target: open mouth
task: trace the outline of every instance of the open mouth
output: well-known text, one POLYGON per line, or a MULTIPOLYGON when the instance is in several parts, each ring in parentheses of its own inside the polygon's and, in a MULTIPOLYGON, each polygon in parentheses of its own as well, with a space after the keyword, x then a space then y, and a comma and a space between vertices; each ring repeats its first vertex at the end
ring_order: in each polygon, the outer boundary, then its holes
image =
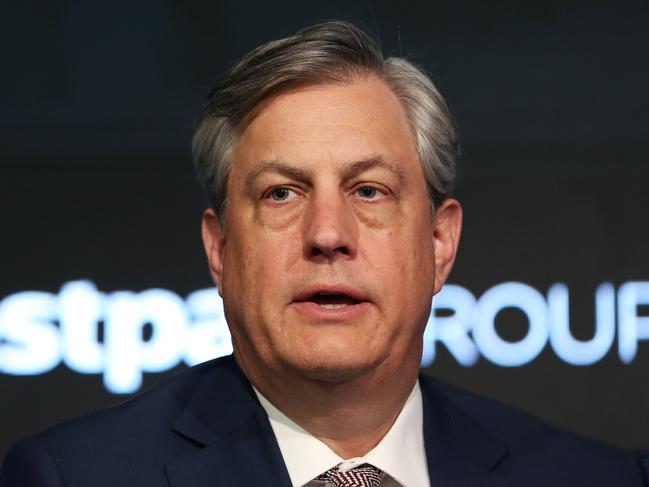
POLYGON ((294 304, 300 312, 315 319, 332 320, 336 321, 340 320, 344 321, 357 318, 364 314, 369 309, 370 303, 365 293, 347 285, 326 283, 327 284, 315 284, 305 289, 294 298, 294 304))
POLYGON ((319 292, 305 299, 306 302, 312 302, 325 309, 339 309, 360 303, 360 301, 346 294, 338 293, 329 293, 319 292))

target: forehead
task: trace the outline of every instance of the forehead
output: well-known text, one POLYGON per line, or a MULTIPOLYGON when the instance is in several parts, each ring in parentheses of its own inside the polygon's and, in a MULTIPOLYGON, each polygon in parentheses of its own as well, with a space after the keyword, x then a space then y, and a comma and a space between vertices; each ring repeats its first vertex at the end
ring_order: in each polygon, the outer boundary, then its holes
POLYGON ((376 77, 368 77, 344 84, 307 86, 292 90, 275 96, 263 102, 257 109, 238 139, 235 146, 232 171, 236 174, 254 169, 254 165, 263 161, 278 160, 304 166, 329 167, 377 155, 401 165, 406 171, 421 171, 413 133, 402 105, 390 89, 376 77))

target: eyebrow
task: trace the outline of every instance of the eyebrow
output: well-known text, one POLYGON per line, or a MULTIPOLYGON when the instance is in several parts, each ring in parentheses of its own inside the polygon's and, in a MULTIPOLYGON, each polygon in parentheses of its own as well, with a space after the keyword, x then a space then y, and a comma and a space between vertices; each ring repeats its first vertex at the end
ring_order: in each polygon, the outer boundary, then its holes
MULTIPOLYGON (((308 179, 312 171, 308 171, 283 162, 270 160, 257 163, 253 169, 245 178, 245 187, 247 192, 252 192, 256 180, 262 175, 268 173, 277 173, 296 180, 305 181, 308 179)), ((404 170, 395 164, 390 162, 380 155, 372 155, 368 157, 357 161, 346 163, 340 172, 347 178, 353 177, 373 168, 382 168, 387 170, 394 174, 402 185, 407 181, 407 176, 404 170)))
POLYGON ((350 163, 343 169, 343 173, 348 177, 352 177, 374 168, 383 168, 393 173, 399 180, 400 184, 405 184, 407 180, 407 176, 404 170, 395 164, 387 160, 382 155, 372 155, 370 157, 350 163))
POLYGON ((246 192, 251 193, 257 179, 262 175, 266 173, 277 173, 292 179, 303 181, 307 180, 310 172, 279 161, 262 161, 257 163, 251 172, 245 177, 245 186, 246 192))

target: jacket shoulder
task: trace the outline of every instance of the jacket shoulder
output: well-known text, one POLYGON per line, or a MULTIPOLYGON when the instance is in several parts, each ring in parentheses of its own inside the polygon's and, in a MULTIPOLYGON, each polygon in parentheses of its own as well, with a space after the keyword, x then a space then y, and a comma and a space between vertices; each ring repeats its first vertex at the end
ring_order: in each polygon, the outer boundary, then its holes
MULTIPOLYGON (((161 430, 160 426, 155 428, 150 425, 165 425, 170 426, 184 406, 187 399, 196 387, 211 376, 222 364, 223 359, 216 359, 181 371, 137 395, 119 404, 72 419, 52 427, 36 435, 36 437, 46 442, 59 441, 72 436, 78 441, 85 437, 90 443, 102 438, 123 437, 125 441, 129 441, 128 431, 142 431, 155 436, 156 430, 161 430)), ((130 440, 141 440, 145 437, 134 437, 130 440)))
POLYGON ((196 447, 173 431, 171 427, 180 414, 195 388, 213 377, 214 371, 222 367, 225 359, 217 359, 182 371, 133 398, 115 406, 70 420, 50 428, 32 437, 17 441, 9 450, 0 473, 0 487, 19 485, 32 486, 60 485, 54 482, 58 478, 93 479, 104 479, 107 485, 118 485, 121 479, 127 478, 141 481, 141 485, 167 485, 162 468, 172 458, 196 447), (27 471, 39 480, 31 485, 25 476, 27 471), (159 472, 159 478, 151 479, 151 472, 159 472), (21 478, 21 483, 12 483, 12 478, 21 478))
POLYGON ((459 388, 430 377, 421 376, 427 387, 432 387, 449 405, 474 419, 481 427, 507 447, 509 453, 497 470, 514 478, 526 478, 526 485, 606 485, 649 486, 649 453, 645 451, 631 451, 616 447, 588 437, 559 429, 530 414, 498 401, 459 388))

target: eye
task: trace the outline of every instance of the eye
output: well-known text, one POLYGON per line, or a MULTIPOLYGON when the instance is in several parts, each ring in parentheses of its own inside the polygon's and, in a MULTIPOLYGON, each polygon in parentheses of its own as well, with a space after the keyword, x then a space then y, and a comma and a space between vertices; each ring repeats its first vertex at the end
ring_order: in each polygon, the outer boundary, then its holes
POLYGON ((357 195, 364 199, 373 200, 377 199, 384 195, 380 190, 374 187, 370 186, 360 186, 356 191, 357 195))
POLYGON ((268 193, 268 197, 274 201, 278 202, 282 202, 290 199, 291 198, 296 196, 296 192, 290 188, 284 187, 278 187, 273 189, 268 193))

